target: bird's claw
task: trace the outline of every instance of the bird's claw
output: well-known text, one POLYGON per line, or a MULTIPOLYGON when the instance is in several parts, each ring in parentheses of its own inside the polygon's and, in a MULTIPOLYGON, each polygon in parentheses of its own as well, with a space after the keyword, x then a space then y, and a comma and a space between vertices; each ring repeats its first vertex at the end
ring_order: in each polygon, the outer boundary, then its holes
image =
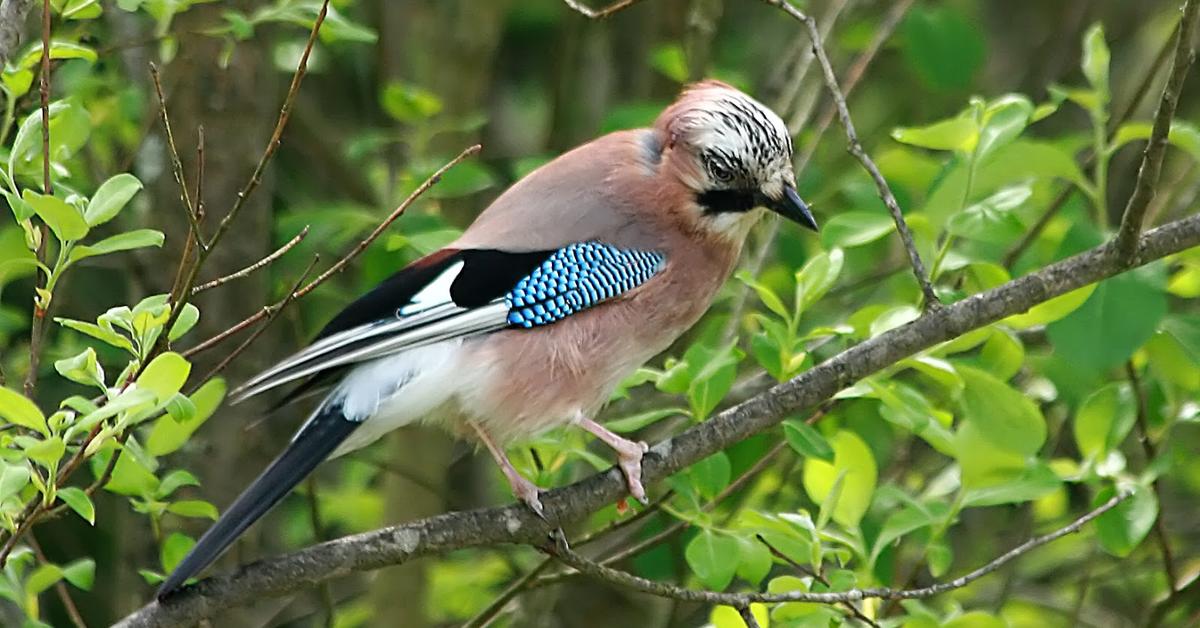
POLYGON ((542 520, 547 521, 544 508, 540 500, 540 495, 541 489, 534 483, 517 474, 515 477, 509 477, 510 484, 513 494, 542 520))
POLYGON ((617 449, 619 466, 625 477, 630 494, 645 506, 649 504, 646 491, 641 481, 642 467, 642 460, 649 447, 644 441, 629 441, 629 446, 617 449))

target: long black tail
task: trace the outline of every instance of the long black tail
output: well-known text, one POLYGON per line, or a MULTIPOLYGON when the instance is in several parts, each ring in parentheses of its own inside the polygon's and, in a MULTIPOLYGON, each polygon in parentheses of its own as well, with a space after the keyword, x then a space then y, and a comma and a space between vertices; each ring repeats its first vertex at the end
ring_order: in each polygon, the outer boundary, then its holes
POLYGON ((159 601, 163 600, 215 560, 252 524, 266 513, 324 460, 355 430, 359 423, 345 419, 338 404, 330 404, 331 407, 321 409, 286 448, 233 503, 205 533, 159 588, 157 595, 159 601))

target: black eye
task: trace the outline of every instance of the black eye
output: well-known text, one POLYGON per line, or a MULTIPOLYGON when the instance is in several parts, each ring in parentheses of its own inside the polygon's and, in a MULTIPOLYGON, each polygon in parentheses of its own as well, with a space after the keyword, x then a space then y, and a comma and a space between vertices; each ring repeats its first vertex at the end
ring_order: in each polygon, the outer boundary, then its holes
POLYGON ((711 176, 716 180, 720 182, 729 182, 733 180, 733 172, 728 168, 716 163, 711 163, 709 169, 711 176))

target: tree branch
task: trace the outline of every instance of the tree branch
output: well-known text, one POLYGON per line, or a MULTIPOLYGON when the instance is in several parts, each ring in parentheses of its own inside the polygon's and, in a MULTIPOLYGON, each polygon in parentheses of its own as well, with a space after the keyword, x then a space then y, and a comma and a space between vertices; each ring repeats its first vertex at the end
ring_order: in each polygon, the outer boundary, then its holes
POLYGON ((1156 111, 1151 136, 1145 147, 1134 190, 1125 208, 1116 241, 1123 260, 1131 263, 1137 248, 1137 235, 1141 230, 1146 211, 1155 195, 1168 142, 1168 135, 1187 74, 1195 58, 1194 42, 1198 16, 1200 12, 1200 0, 1188 0, 1184 7, 1177 34, 1173 66, 1165 86, 1156 111))
MULTIPOLYGON (((521 504, 445 514, 337 539, 245 566, 234 573, 207 578, 160 604, 156 600, 121 621, 120 627, 189 625, 233 607, 308 588, 332 578, 406 562, 415 558, 456 549, 508 543, 543 544, 550 530, 582 519, 625 494, 625 481, 616 468, 541 495, 549 522, 541 520, 521 504)), ((1127 267, 1111 241, 1010 282, 925 314, 914 321, 856 345, 826 361, 651 448, 643 465, 643 482, 652 483, 775 424, 798 410, 815 406, 855 382, 902 359, 1076 289, 1120 273, 1127 267)), ((1194 215, 1140 235, 1137 262, 1144 263, 1200 245, 1200 215, 1194 215)))
POLYGON ((247 267, 233 273, 218 278, 195 287, 191 290, 193 295, 206 290, 218 287, 230 281, 246 277, 281 257, 298 244, 306 237, 310 229, 306 225, 303 230, 274 252, 247 267))
POLYGON ((683 588, 673 584, 653 581, 589 561, 571 550, 561 534, 555 535, 553 545, 543 545, 542 549, 564 563, 595 578, 653 595, 685 601, 724 605, 736 608, 746 608, 752 603, 804 602, 834 604, 847 602, 852 603, 871 598, 895 600, 927 598, 960 588, 994 572, 1012 560, 1041 546, 1078 531, 1089 522, 1116 506, 1131 494, 1123 493, 1111 498, 1105 503, 1064 527, 1050 533, 1033 538, 980 567, 951 581, 917 589, 869 588, 835 592, 813 592, 797 591, 778 593, 745 592, 741 593, 730 593, 683 588))

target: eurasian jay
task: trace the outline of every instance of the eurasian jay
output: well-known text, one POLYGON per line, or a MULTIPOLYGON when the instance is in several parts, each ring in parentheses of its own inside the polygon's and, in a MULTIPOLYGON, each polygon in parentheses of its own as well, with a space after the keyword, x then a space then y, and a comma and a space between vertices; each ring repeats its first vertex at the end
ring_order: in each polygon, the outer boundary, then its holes
POLYGON ((648 128, 611 133, 568 152, 531 173, 498 197, 454 243, 405 267, 346 308, 324 327, 312 344, 245 383, 230 396, 236 402, 296 381, 281 405, 324 389, 329 391, 284 450, 209 529, 158 590, 162 599, 217 558, 245 529, 264 514, 324 460, 366 446, 390 430, 418 422, 435 424, 486 447, 499 465, 516 496, 540 515, 539 487, 519 474, 504 454, 504 445, 566 424, 583 428, 614 449, 632 497, 645 501, 640 465, 647 444, 625 439, 592 420, 616 386, 642 364, 665 349, 700 318, 735 265, 747 233, 766 207, 815 231, 817 223, 795 189, 791 140, 784 122, 766 106, 724 83, 708 81, 688 87, 648 128))

